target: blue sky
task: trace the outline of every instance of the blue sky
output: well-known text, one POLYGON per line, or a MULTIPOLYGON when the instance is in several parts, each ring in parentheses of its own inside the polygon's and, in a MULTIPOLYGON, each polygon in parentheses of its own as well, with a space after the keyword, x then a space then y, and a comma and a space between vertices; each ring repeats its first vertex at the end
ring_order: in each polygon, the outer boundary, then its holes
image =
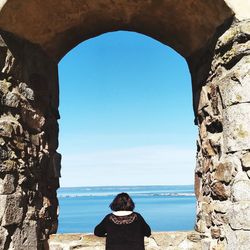
POLYGON ((81 43, 67 54, 61 61, 59 65, 60 93, 60 110, 61 118, 59 122, 60 128, 59 141, 60 145, 58 150, 62 155, 62 171, 61 186, 133 185, 159 185, 192 184, 193 180, 195 161, 195 142, 197 134, 197 128, 194 124, 193 119, 191 82, 186 60, 169 47, 147 36, 132 32, 119 31, 104 34, 81 43))

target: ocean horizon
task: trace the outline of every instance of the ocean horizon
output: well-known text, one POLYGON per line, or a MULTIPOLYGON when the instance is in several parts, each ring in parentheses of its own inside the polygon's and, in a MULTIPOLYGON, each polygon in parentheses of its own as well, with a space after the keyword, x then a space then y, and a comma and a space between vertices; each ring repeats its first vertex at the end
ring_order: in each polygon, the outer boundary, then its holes
POLYGON ((59 204, 60 208, 58 233, 92 233, 96 225, 103 219, 105 215, 112 212, 109 208, 109 205, 117 194, 123 192, 127 192, 132 198, 135 203, 135 211, 140 213, 151 227, 152 231, 167 231, 190 230, 194 228, 195 219, 196 199, 194 193, 194 185, 141 185, 139 186, 97 186, 75 187, 61 187, 58 191, 59 204))

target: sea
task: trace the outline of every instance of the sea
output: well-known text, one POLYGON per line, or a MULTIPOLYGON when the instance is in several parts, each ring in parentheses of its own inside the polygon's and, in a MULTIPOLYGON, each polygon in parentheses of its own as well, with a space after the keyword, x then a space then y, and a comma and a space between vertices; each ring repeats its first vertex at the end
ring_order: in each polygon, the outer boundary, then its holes
POLYGON ((95 226, 103 219, 105 215, 111 212, 109 205, 117 194, 123 192, 127 192, 132 198, 135 204, 135 211, 140 213, 151 227, 152 231, 173 231, 192 230, 194 227, 195 219, 196 201, 194 193, 194 187, 190 185, 180 186, 111 186, 89 187, 63 187, 58 190, 58 193, 60 208, 58 233, 89 233, 93 232, 95 226))

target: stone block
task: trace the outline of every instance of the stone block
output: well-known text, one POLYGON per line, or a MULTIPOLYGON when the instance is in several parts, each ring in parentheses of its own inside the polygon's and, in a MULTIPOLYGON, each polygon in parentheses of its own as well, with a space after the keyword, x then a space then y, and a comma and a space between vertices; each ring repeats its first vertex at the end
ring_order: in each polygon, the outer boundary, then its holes
POLYGON ((209 139, 209 141, 211 146, 216 154, 220 154, 221 153, 222 141, 222 135, 221 133, 217 133, 211 134, 211 132, 207 138, 209 139))
POLYGON ((207 134, 208 136, 206 125, 204 120, 200 125, 199 130, 199 134, 201 139, 203 140, 207 138, 207 134))
POLYGON ((199 103, 198 107, 198 111, 204 108, 205 107, 209 106, 210 103, 208 98, 209 88, 208 86, 203 86, 200 93, 199 103))
POLYGON ((7 160, 3 162, 2 162, 0 166, 0 173, 5 173, 14 172, 16 169, 16 162, 12 160, 7 160))
POLYGON ((5 95, 6 94, 8 93, 9 89, 10 88, 12 84, 5 79, 4 80, 0 80, 0 92, 5 95))
POLYGON ((21 194, 13 194, 9 195, 6 195, 6 202, 4 214, 2 220, 2 226, 7 226, 21 223, 23 216, 23 209, 21 204, 23 203, 22 196, 21 194))
MULTIPOLYGON (((233 41, 233 39, 238 35, 236 34, 240 31, 238 31, 238 27, 232 27, 226 31, 220 36, 216 45, 215 49, 218 50, 226 46, 233 41)), ((228 1, 230 0, 226 0, 228 1)))
POLYGON ((206 233, 207 229, 207 225, 205 220, 201 219, 200 219, 196 222, 195 229, 196 231, 200 233, 206 233))
POLYGON ((29 222, 24 222, 21 227, 17 227, 17 228, 11 238, 12 238, 10 249, 16 249, 14 250, 25 249, 38 249, 38 245, 39 233, 37 223, 36 221, 27 221, 29 222))
POLYGON ((0 195, 0 224, 1 226, 1 222, 5 212, 6 207, 7 195, 0 195))
POLYGON ((248 55, 249 53, 250 42, 248 41, 244 43, 234 43, 232 48, 222 55, 220 59, 222 60, 222 63, 226 69, 230 69, 231 70, 234 65, 234 64, 239 63, 241 61, 236 59, 243 57, 244 55, 248 55))
POLYGON ((41 138, 43 134, 44 133, 37 133, 39 134, 30 135, 30 139, 33 145, 34 144, 35 146, 39 146, 41 138))
MULTIPOLYGON (((201 249, 201 242, 197 243, 194 243, 186 239, 185 240, 181 242, 178 246, 173 246, 172 250, 173 248, 173 250, 177 249, 184 250, 186 249, 199 250, 201 249)), ((161 248, 164 249, 165 249, 165 247, 161 248)))
POLYGON ((249 250, 250 246, 250 231, 238 230, 236 231, 235 232, 237 240, 237 250, 249 250))
POLYGON ((196 199, 198 200, 201 194, 202 181, 201 177, 197 174, 195 174, 195 191, 196 199))
POLYGON ((64 248, 62 244, 58 243, 50 243, 49 248, 49 250, 64 250, 64 248))
POLYGON ((228 225, 224 227, 228 244, 226 249, 229 250, 249 250, 250 240, 250 231, 239 230, 233 231, 228 225))
POLYGON ((4 246, 7 239, 8 233, 8 232, 5 228, 0 226, 0 249, 4 249, 4 246))
POLYGON ((10 75, 16 73, 14 72, 19 70, 17 68, 16 65, 17 67, 16 61, 11 52, 8 48, 6 52, 5 63, 5 64, 3 68, 1 70, 2 73, 8 74, 10 75))
POLYGON ((231 152, 245 150, 250 149, 250 117, 249 113, 250 107, 250 103, 243 103, 241 104, 235 105, 228 107, 227 108, 223 110, 223 134, 225 150, 227 152, 231 152))
POLYGON ((212 224, 212 225, 217 226, 221 226, 225 224, 225 223, 229 223, 227 221, 227 217, 226 219, 225 214, 214 212, 213 212, 211 216, 212 224))
POLYGON ((21 111, 21 115, 23 120, 30 128, 40 132, 42 127, 43 127, 45 123, 45 119, 42 114, 39 113, 34 110, 31 110, 24 108, 21 111))
POLYGON ((15 108, 19 107, 21 99, 21 98, 20 94, 15 90, 17 89, 13 89, 13 91, 12 92, 8 92, 6 95, 5 97, 4 95, 3 101, 3 105, 10 107, 15 108))
POLYGON ((187 234, 187 239, 193 242, 199 242, 202 238, 202 234, 201 234, 197 232, 192 232, 187 234))
POLYGON ((220 237, 221 233, 221 232, 220 228, 216 227, 212 227, 211 230, 211 234, 212 238, 218 239, 220 237))
POLYGON ((152 237, 147 238, 146 236, 144 239, 145 246, 145 250, 159 250, 160 248, 152 237))
POLYGON ((230 226, 231 225, 225 224, 227 225, 223 225, 223 229, 225 237, 227 241, 227 246, 226 250, 236 250, 237 248, 237 240, 235 232, 230 226))
POLYGON ((0 158, 1 162, 4 160, 8 159, 8 149, 6 148, 0 147, 0 158))
POLYGON ((31 88, 30 89, 26 83, 21 82, 18 87, 19 89, 20 94, 24 97, 29 100, 34 100, 34 92, 31 88))
POLYGON ((224 242, 218 242, 220 243, 215 243, 215 247, 214 245, 212 249, 215 250, 225 250, 226 248, 226 243, 224 242))
POLYGON ((23 131, 21 124, 18 121, 19 116, 15 117, 11 114, 5 115, 7 114, 3 114, 0 118, 0 136, 7 137, 11 138, 13 134, 22 133, 23 131))
POLYGON ((37 210, 36 207, 32 206, 28 206, 28 208, 25 216, 25 220, 35 220, 37 219, 39 215, 37 210))
POLYGON ((229 198, 230 194, 230 189, 222 183, 221 182, 217 182, 213 184, 211 188, 213 195, 220 200, 225 200, 229 198))
POLYGON ((6 174, 2 180, 0 177, 0 195, 3 194, 10 194, 14 192, 15 190, 15 177, 11 174, 6 174))
POLYGON ((228 201, 213 201, 212 205, 213 209, 215 212, 225 214, 228 210, 232 204, 232 202, 227 200, 228 201))
POLYGON ((0 138, 0 146, 4 146, 5 145, 5 141, 1 136, 0 138))
POLYGON ((106 239, 102 237, 98 237, 91 235, 84 235, 79 242, 84 245, 90 247, 94 247, 95 245, 95 247, 99 246, 102 247, 105 243, 105 241, 106 239))
POLYGON ((164 247, 172 246, 176 246, 178 245, 187 238, 187 233, 185 232, 177 232, 173 233, 169 232, 168 234, 160 233, 154 234, 153 232, 152 237, 155 241, 157 245, 161 247, 166 246, 164 247))
POLYGON ((204 250, 208 250, 213 249, 211 247, 211 243, 210 239, 203 239, 201 242, 201 249, 204 250))
POLYGON ((221 79, 219 79, 219 88, 221 95, 222 99, 222 103, 224 107, 230 106, 234 104, 241 103, 245 103, 250 101, 250 83, 249 85, 250 79, 250 56, 245 56, 243 59, 230 70, 230 74, 228 74, 224 77, 221 79))
POLYGON ((216 166, 215 171, 213 174, 213 177, 215 180, 227 183, 229 183, 232 179, 235 174, 235 169, 232 163, 230 162, 224 162, 226 163, 221 163, 216 166))
POLYGON ((242 180, 246 181, 250 180, 249 179, 246 172, 244 171, 241 171, 237 172, 237 173, 234 179, 235 184, 237 181, 244 181, 242 180))
POLYGON ((248 152, 244 154, 241 160, 243 168, 247 170, 250 170, 250 152, 248 152))
POLYGON ((250 201, 250 180, 242 180, 234 183, 232 187, 232 193, 234 201, 250 201))
POLYGON ((203 155, 211 157, 209 156, 212 156, 216 155, 216 152, 212 145, 211 141, 210 140, 206 140, 202 142, 202 151, 203 155))
POLYGON ((228 221, 232 229, 237 230, 241 229, 246 230, 250 230, 250 201, 242 201, 240 202, 232 203, 232 204, 227 214, 228 221))

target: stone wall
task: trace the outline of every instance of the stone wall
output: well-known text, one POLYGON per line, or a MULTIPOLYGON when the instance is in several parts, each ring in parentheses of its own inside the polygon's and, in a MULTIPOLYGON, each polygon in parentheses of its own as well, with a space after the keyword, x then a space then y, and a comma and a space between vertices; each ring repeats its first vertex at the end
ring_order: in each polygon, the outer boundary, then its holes
MULTIPOLYGON (((145 249, 148 250, 201 250, 202 248, 200 235, 195 232, 189 231, 191 232, 162 232, 154 233, 148 238, 145 237, 145 249)), ((76 249, 81 250, 105 250, 105 237, 97 237, 93 235, 89 234, 59 234, 55 235, 51 235, 49 242, 49 250, 72 250, 76 249)))
MULTIPOLYGON (((199 137, 197 143, 197 165, 195 171, 195 190, 197 198, 197 210, 196 233, 193 238, 180 234, 184 245, 195 239, 203 250, 209 249, 248 250, 250 242, 250 84, 250 21, 246 19, 246 12, 241 21, 235 18, 232 25, 232 12, 223 1, 213 1, 214 5, 204 1, 186 1, 189 10, 194 2, 199 6, 195 20, 192 11, 185 13, 186 19, 177 20, 174 26, 168 26, 173 20, 171 10, 167 19, 165 8, 146 9, 160 20, 152 25, 151 21, 156 19, 146 16, 148 26, 137 20, 144 20, 144 15, 139 15, 140 19, 124 17, 119 22, 125 22, 125 26, 119 26, 115 20, 109 20, 108 12, 102 12, 105 27, 111 24, 112 29, 105 28, 102 32, 120 29, 124 27, 139 32, 138 21, 145 29, 145 33, 177 48, 181 42, 183 54, 188 60, 193 81, 194 108, 199 129, 199 137), (202 19, 204 6, 209 9, 208 13, 217 13, 215 20, 202 19), (198 38, 198 45, 194 47, 193 37, 198 38), (175 27, 172 33, 168 33, 170 27, 175 27), (157 23, 162 25, 155 29, 157 23), (224 10, 223 18, 220 10, 224 10), (149 26, 153 30, 146 30, 149 26), (191 23, 186 26, 187 20, 191 23)), ((64 15, 67 8, 56 8, 54 29, 49 29, 42 13, 47 13, 48 8, 46 4, 52 4, 56 1, 28 1, 33 4, 43 4, 43 12, 28 10, 34 15, 27 15, 25 1, 18 3, 13 0, 1 9, 0 27, 12 28, 14 32, 25 32, 25 23, 16 21, 34 20, 29 22, 33 27, 29 35, 29 39, 35 38, 40 47, 4 31, 0 31, 0 205, 0 249, 42 249, 49 235, 57 231, 58 204, 56 190, 59 186, 61 156, 56 151, 58 144, 58 87, 57 64, 48 57, 60 58, 76 43, 101 32, 95 29, 101 24, 88 6, 78 21, 78 7, 72 7, 74 21, 70 27, 79 27, 74 29, 62 24, 61 20, 67 22, 64 15), (84 21, 89 14, 95 25, 84 28, 84 38, 81 37, 84 21), (46 38, 46 33, 50 38, 49 47, 41 41, 46 38), (64 49, 57 51, 57 44, 61 44, 64 49), (10 12, 17 9, 16 18, 10 12), (39 27, 36 17, 35 13, 40 17, 39 27), (31 19, 17 19, 26 16, 31 19)), ((149 246, 160 247, 156 233, 149 240, 149 246)), ((122 5, 117 7, 121 12, 114 11, 115 15, 126 12, 126 5, 123 0, 122 5)), ((128 1, 132 13, 139 14, 131 1, 128 1)), ((166 6, 172 6, 173 1, 159 1, 166 6)), ((147 1, 151 8, 154 1, 147 1)), ((235 0, 229 0, 236 7, 235 0)), ((106 7, 113 2, 108 0, 106 7)), ((70 6, 72 1, 66 1, 70 6)), ((99 9, 100 5, 92 7, 99 9)), ((137 1, 140 6, 142 1, 137 1)))
POLYGON ((235 22, 218 40, 215 47, 209 74, 201 90, 197 113, 197 117, 199 128, 199 138, 197 142, 197 164, 195 172, 195 189, 198 202, 197 209, 197 215, 196 230, 204 235, 209 236, 204 241, 207 245, 207 249, 224 249, 227 245, 227 249, 249 249, 250 243, 250 125, 250 20, 246 20, 239 22, 235 22))
POLYGON ((56 194, 56 190, 59 185, 58 181, 60 162, 60 155, 56 153, 58 132, 57 118, 59 118, 58 111, 58 94, 57 65, 47 58, 40 48, 4 32, 0 32, 0 150, 0 249, 38 249, 43 239, 47 238, 50 233, 56 232, 57 226, 57 210, 58 204, 56 194))

